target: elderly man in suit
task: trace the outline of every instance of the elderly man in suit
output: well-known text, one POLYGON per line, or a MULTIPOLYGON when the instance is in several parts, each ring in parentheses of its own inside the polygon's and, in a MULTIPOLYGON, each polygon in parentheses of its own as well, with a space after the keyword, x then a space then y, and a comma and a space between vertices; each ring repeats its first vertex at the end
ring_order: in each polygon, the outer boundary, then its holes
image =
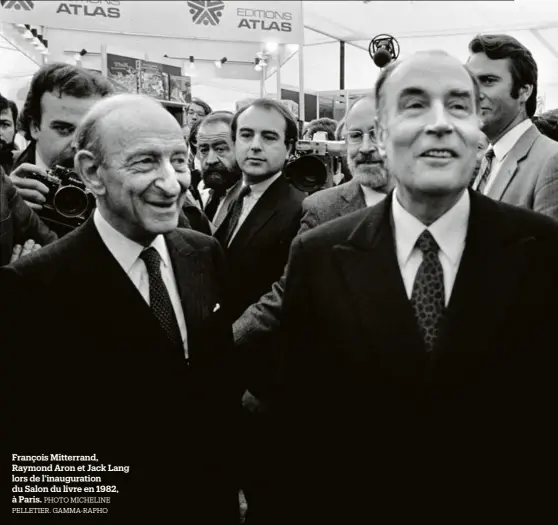
POLYGON ((481 87, 481 112, 482 128, 491 143, 486 151, 485 160, 472 187, 494 199, 537 211, 558 220, 558 144, 540 133, 531 120, 536 110, 537 98, 537 65, 530 51, 510 35, 478 35, 469 44, 470 56, 466 65, 477 78, 481 87))
MULTIPOLYGON (((347 147, 347 162, 352 178, 349 182, 319 191, 306 198, 302 203, 303 212, 298 235, 323 223, 377 203, 384 198, 391 185, 376 145, 374 126, 376 111, 376 105, 373 97, 364 97, 353 104, 346 117, 344 134, 347 147)), ((285 278, 284 273, 280 280, 274 283, 270 292, 261 297, 259 301, 249 306, 233 325, 235 343, 239 346, 251 346, 253 342, 268 336, 279 326, 285 278)))
POLYGON ((554 452, 556 436, 550 416, 556 401, 553 375, 557 358, 547 341, 556 341, 555 321, 558 317, 558 225, 548 217, 489 199, 467 188, 474 167, 479 133, 479 99, 476 81, 459 61, 442 51, 419 53, 383 69, 375 89, 378 104, 377 141, 397 188, 378 204, 322 225, 296 238, 291 249, 282 313, 283 351, 277 408, 280 415, 277 438, 281 471, 278 485, 283 487, 287 523, 400 523, 425 520, 436 523, 484 520, 509 521, 523 510, 533 515, 555 500, 545 492, 547 457, 554 452))
POLYGON ((97 209, 88 221, 56 243, 2 269, 3 301, 20 307, 9 317, 12 335, 4 349, 11 383, 10 424, 15 450, 89 454, 96 453, 100 463, 131 467, 127 474, 106 473, 102 485, 116 485, 118 492, 111 495, 107 518, 112 522, 232 524, 238 521, 238 499, 230 468, 234 436, 235 399, 231 387, 232 332, 226 311, 224 260, 221 248, 212 237, 176 227, 189 182, 187 151, 178 122, 156 101, 141 95, 118 95, 99 102, 86 114, 75 135, 76 169, 97 200, 97 209), (24 388, 26 396, 17 395, 24 388))

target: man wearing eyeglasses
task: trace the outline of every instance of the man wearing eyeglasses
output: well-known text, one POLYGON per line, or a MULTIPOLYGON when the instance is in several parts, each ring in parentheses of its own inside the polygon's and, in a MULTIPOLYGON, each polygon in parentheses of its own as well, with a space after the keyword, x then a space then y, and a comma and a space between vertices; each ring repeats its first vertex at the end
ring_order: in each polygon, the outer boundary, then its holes
MULTIPOLYGON (((298 235, 323 223, 375 204, 381 201, 392 187, 377 148, 374 133, 374 120, 377 112, 374 97, 365 97, 356 101, 349 110, 345 123, 345 139, 347 146, 347 156, 348 166, 353 178, 349 182, 314 193, 303 201, 303 215, 298 235)), ((284 275, 280 280, 273 284, 272 289, 257 302, 250 306, 234 324, 235 343, 240 346, 251 346, 253 341, 269 334, 279 326, 284 285, 284 275)), ((247 393, 244 400, 255 405, 255 400, 247 393)))

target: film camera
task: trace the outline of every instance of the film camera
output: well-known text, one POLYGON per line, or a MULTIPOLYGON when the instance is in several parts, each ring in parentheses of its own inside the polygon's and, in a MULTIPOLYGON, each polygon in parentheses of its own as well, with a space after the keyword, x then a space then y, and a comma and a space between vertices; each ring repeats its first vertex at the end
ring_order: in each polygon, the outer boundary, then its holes
POLYGON ((57 165, 55 168, 46 172, 46 177, 35 173, 30 177, 43 183, 50 189, 42 210, 39 214, 42 220, 58 233, 66 233, 81 225, 89 216, 95 207, 95 200, 77 174, 71 170, 57 165))
POLYGON ((311 194, 323 188, 332 177, 336 169, 337 163, 337 158, 346 155, 346 146, 344 141, 328 141, 321 137, 321 133, 316 133, 312 140, 299 140, 296 145, 296 149, 295 158, 288 163, 284 170, 285 177, 290 180, 291 184, 301 191, 311 194))

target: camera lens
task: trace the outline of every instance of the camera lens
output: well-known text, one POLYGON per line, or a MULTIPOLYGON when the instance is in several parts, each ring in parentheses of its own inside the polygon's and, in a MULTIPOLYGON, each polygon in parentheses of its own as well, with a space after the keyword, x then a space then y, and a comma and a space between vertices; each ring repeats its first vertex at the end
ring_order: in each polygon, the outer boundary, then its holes
POLYGON ((56 211, 61 215, 69 218, 78 217, 87 211, 88 203, 88 199, 86 193, 82 190, 74 186, 62 186, 56 193, 53 199, 53 205, 56 211))

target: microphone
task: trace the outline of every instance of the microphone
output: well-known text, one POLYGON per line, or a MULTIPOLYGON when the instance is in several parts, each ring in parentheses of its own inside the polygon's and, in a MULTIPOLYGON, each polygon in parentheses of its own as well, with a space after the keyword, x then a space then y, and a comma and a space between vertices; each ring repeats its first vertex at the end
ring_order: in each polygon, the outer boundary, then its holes
POLYGON ((393 36, 386 34, 381 34, 374 37, 369 44, 369 53, 371 58, 378 67, 382 68, 388 65, 392 60, 396 60, 398 58, 400 50, 398 42, 393 36))

